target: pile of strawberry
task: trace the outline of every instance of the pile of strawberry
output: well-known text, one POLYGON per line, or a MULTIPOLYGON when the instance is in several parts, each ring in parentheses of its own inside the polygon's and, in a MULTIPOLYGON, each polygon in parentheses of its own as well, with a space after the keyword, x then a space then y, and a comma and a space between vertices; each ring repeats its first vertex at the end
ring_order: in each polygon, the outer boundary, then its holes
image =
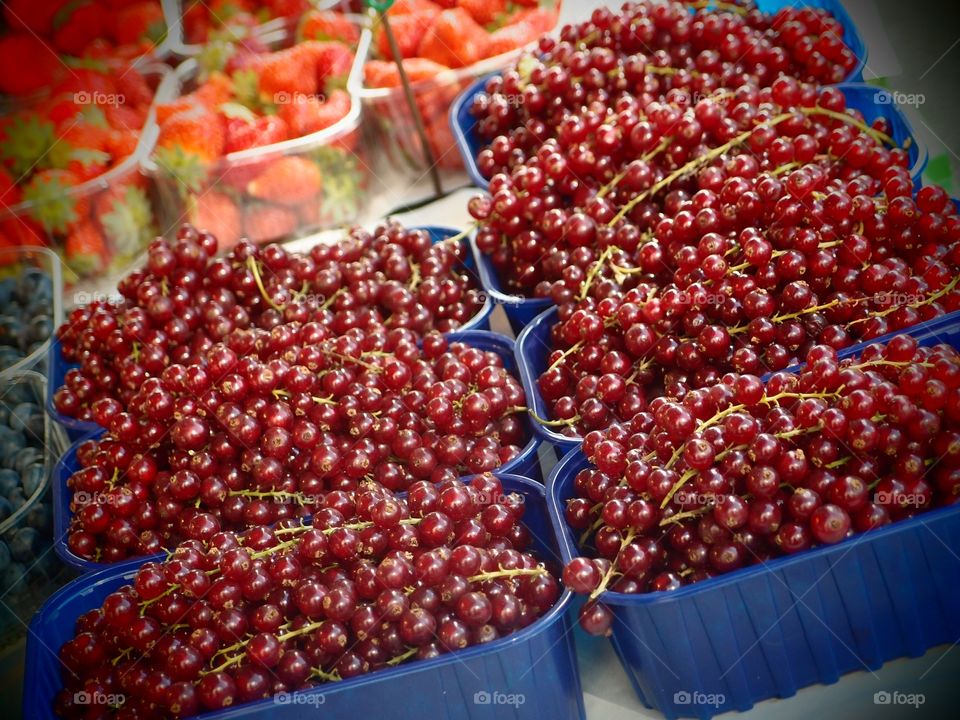
POLYGON ((259 242, 281 239, 301 231, 348 219, 356 211, 360 186, 357 160, 353 154, 358 137, 351 131, 331 140, 276 152, 267 147, 329 128, 349 114, 352 100, 344 88, 353 62, 357 28, 340 16, 329 14, 328 37, 337 36, 335 40, 307 40, 271 53, 254 41, 241 43, 211 42, 200 59, 200 79, 191 91, 157 109, 160 132, 155 153, 162 210, 173 223, 185 216, 196 225, 211 230, 227 248, 243 236, 259 242), (255 149, 261 151, 239 157, 225 156, 255 149))
POLYGON ((236 30, 242 28, 251 29, 265 22, 279 18, 292 19, 298 18, 311 9, 312 5, 308 0, 183 0, 183 31, 185 40, 189 43, 204 43, 217 33, 225 28, 236 30))
POLYGON ((97 61, 73 69, 62 82, 51 85, 49 97, 22 110, 0 117, 0 246, 51 245, 63 254, 67 266, 78 276, 93 275, 108 269, 112 263, 125 264, 143 248, 156 231, 143 177, 135 168, 112 179, 107 187, 92 188, 83 184, 120 166, 135 151, 155 93, 150 80, 135 69, 97 61))
POLYGON ((160 0, 24 0, 6 0, 0 5, 7 30, 0 39, 0 68, 16 68, 16 72, 0 72, 0 92, 18 96, 28 95, 45 90, 57 82, 69 78, 76 65, 75 58, 132 60, 147 54, 166 36, 166 25, 160 0))
MULTIPOLYGON (((553 28, 557 21, 559 2, 545 2, 541 5, 537 0, 456 0, 441 2, 426 0, 399 0, 388 11, 390 26, 397 41, 404 68, 411 81, 415 83, 437 77, 449 69, 465 68, 483 60, 522 48, 553 28)), ((435 83, 421 83, 415 87, 415 94, 434 156, 442 166, 459 166, 460 162, 449 127, 447 113, 453 100, 473 79, 442 78, 435 83)), ((399 73, 382 22, 375 25, 374 59, 369 60, 364 66, 364 85, 369 88, 393 88, 401 85, 399 73)), ((405 105, 391 98, 378 104, 376 115, 388 118, 390 136, 399 135, 397 127, 405 124, 411 142, 415 142, 405 105)), ((422 157, 416 149, 410 149, 411 156, 422 157)))

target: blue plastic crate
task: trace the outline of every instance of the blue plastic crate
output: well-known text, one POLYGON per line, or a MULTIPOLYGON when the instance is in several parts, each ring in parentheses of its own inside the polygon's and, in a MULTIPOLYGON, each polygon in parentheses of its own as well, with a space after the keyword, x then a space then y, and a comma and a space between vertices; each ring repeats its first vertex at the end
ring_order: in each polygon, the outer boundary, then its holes
POLYGON ((489 256, 482 254, 476 246, 475 239, 471 236, 471 243, 477 256, 480 281, 487 295, 497 304, 502 306, 515 335, 519 334, 530 321, 546 309, 554 305, 553 301, 548 298, 527 298, 520 295, 512 295, 505 292, 501 284, 497 273, 489 256))
MULTIPOLYGON (((669 717, 708 717, 732 710, 745 711, 763 699, 793 696, 800 688, 817 683, 831 684, 850 671, 879 668, 886 661, 901 657, 918 657, 934 646, 960 641, 960 559, 953 548, 960 547, 960 502, 826 546, 734 571, 671 592, 636 594, 605 592, 600 598, 614 613, 612 643, 641 702, 669 717)), ((575 534, 567 525, 563 513, 577 473, 591 465, 579 448, 568 453, 553 470, 547 482, 548 505, 565 562, 578 555, 575 534)), ((960 325, 955 321, 912 330, 922 346, 945 342, 960 347, 960 325)))
MULTIPOLYGON (((59 459, 53 470, 53 500, 55 551, 64 562, 84 573, 117 567, 117 563, 104 563, 87 560, 73 553, 67 545, 67 535, 72 515, 70 509, 72 494, 66 482, 78 468, 76 453, 79 446, 85 440, 98 437, 104 433, 103 428, 96 426, 95 430, 76 440, 59 459)), ((524 477, 542 485, 543 477, 538 451, 541 441, 535 431, 537 425, 524 413, 522 417, 528 440, 517 457, 498 468, 495 472, 524 477)), ((512 373, 518 373, 514 350, 514 341, 505 336, 485 330, 470 330, 447 334, 449 342, 462 342, 485 351, 495 352, 503 359, 505 367, 512 373)), ((136 559, 135 564, 139 565, 149 558, 145 556, 136 559)))
MULTIPOLYGON (((550 419, 551 412, 540 391, 538 381, 539 376, 548 367, 548 358, 552 351, 551 330, 558 320, 558 309, 553 307, 540 314, 524 328, 517 338, 515 352, 521 380, 523 384, 529 407, 541 418, 550 419)), ((553 444, 561 455, 580 445, 582 438, 577 435, 566 435, 534 421, 534 430, 543 440, 553 444)))
MULTIPOLYGON (((64 377, 69 370, 79 366, 75 363, 69 363, 63 357, 58 339, 54 337, 51 341, 48 358, 49 377, 50 381, 47 387, 46 408, 51 417, 66 429, 71 440, 76 441, 102 429, 97 423, 90 421, 83 421, 63 415, 57 411, 53 401, 55 391, 64 384, 64 377)), ((461 332, 472 330, 490 330, 490 316, 493 311, 495 302, 486 289, 481 279, 482 272, 479 267, 487 258, 482 258, 473 242, 465 242, 468 250, 464 262, 464 266, 467 272, 477 279, 486 296, 483 304, 476 314, 456 331, 461 332)), ((421 226, 413 229, 426 230, 435 244, 460 233, 459 229, 437 226, 421 226)))
MULTIPOLYGON (((492 643, 424 661, 418 661, 297 693, 286 704, 269 699, 201 715, 208 720, 231 720, 239 718, 302 719, 320 712, 331 718, 378 718, 387 713, 394 720, 421 720, 425 718, 447 718, 451 720, 492 720, 507 717, 517 720, 583 720, 585 713, 568 609, 573 598, 565 591, 554 608, 527 628, 492 643), (524 699, 514 705, 498 704, 491 696, 496 692, 524 699)), ((100 606, 107 594, 130 582, 139 564, 128 562, 76 580, 51 597, 32 620, 26 654, 23 706, 31 718, 53 719, 52 698, 62 686, 57 650, 74 635, 75 620, 83 613, 100 606)), ((560 552, 549 520, 542 486, 523 477, 498 473, 506 492, 520 492, 525 498, 524 523, 532 534, 534 551, 544 560, 556 563, 560 552)))

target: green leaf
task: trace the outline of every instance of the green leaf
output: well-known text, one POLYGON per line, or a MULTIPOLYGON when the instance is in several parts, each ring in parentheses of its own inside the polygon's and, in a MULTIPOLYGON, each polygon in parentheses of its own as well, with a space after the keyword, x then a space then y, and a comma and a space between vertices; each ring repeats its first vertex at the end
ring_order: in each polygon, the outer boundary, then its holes
POLYGON ((110 161, 110 155, 103 151, 87 148, 75 148, 70 151, 70 157, 71 161, 78 162, 85 167, 90 165, 105 164, 110 161))
POLYGON ((232 75, 234 87, 234 94, 238 102, 252 109, 258 108, 261 104, 259 94, 259 78, 256 72, 252 70, 241 70, 232 75))
POLYGON ((155 233, 150 203, 145 193, 135 186, 128 186, 122 197, 114 198, 112 210, 100 218, 104 231, 118 253, 127 256, 135 254, 146 244, 155 233))
POLYGON ((15 117, 6 129, 6 137, 0 145, 0 156, 15 176, 21 176, 31 171, 51 167, 44 162, 57 141, 55 126, 32 115, 27 118, 15 117))
POLYGON ((954 176, 952 164, 948 155, 943 154, 930 158, 928 163, 924 172, 923 177, 925 184, 933 184, 940 185, 953 195, 954 176))
POLYGON ((110 72, 110 67, 106 61, 102 59, 91 57, 84 57, 62 56, 63 62, 69 67, 75 69, 89 70, 100 73, 107 74, 110 72))
POLYGON ((177 190, 182 196, 190 192, 199 192, 207 179, 208 169, 203 161, 195 155, 184 151, 180 146, 157 149, 155 155, 155 162, 165 174, 177 183, 177 190))
POLYGON ((86 123, 100 128, 107 129, 110 127, 103 110, 100 106, 93 104, 84 107, 81 114, 86 123))
POLYGON ((236 50, 235 46, 230 42, 225 40, 212 40, 203 47, 197 57, 197 61, 200 66, 203 75, 207 76, 213 72, 222 71, 236 50))
POLYGON ((45 232, 62 234, 67 232, 69 226, 78 220, 78 216, 74 199, 67 194, 68 187, 60 180, 40 177, 31 181, 24 190, 24 199, 34 204, 29 213, 43 226, 45 232))

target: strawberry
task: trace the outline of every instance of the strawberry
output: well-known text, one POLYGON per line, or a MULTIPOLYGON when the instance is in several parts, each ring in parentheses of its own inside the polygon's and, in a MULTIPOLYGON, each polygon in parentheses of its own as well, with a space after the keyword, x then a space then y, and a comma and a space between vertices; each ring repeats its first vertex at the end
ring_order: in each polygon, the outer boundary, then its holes
POLYGON ((107 139, 106 145, 106 149, 114 160, 114 164, 122 161, 135 152, 139 139, 138 134, 134 132, 130 132, 123 129, 117 129, 110 132, 107 139))
POLYGON ((508 3, 507 0, 457 0, 457 6, 467 11, 476 22, 482 25, 487 25, 493 23, 500 16, 506 13, 508 3))
POLYGON ((259 57, 256 66, 259 79, 259 90, 261 95, 268 99, 286 95, 308 96, 316 94, 318 89, 316 66, 316 56, 313 49, 304 45, 298 45, 287 49, 259 57))
POLYGON ((67 4, 54 17, 53 24, 54 30, 52 39, 55 47, 61 53, 79 56, 92 41, 104 35, 111 21, 110 11, 104 6, 90 0, 78 4, 74 2, 67 4))
POLYGON ((330 42, 310 41, 300 45, 312 55, 316 70, 318 87, 322 87, 328 91, 332 91, 337 85, 344 86, 346 77, 350 74, 354 59, 354 53, 348 46, 340 42, 330 42))
POLYGON ((53 22, 55 15, 71 0, 44 0, 39 2, 35 0, 5 0, 0 5, 3 11, 3 16, 9 28, 29 31, 31 35, 44 37, 49 35, 53 29, 53 22))
MULTIPOLYGON (((364 67, 364 84, 368 87, 374 88, 387 87, 399 87, 401 83, 399 72, 394 62, 373 60, 367 62, 364 67)), ((403 66, 411 83, 421 80, 434 77, 441 73, 450 69, 449 67, 424 58, 410 58, 403 61, 403 66)))
POLYGON ((104 237, 92 220, 84 220, 71 230, 67 236, 65 244, 64 259, 67 266, 80 277, 93 276, 101 273, 109 266, 110 254, 104 237))
POLYGON ((127 105, 108 105, 103 109, 107 122, 111 128, 119 130, 138 131, 144 126, 146 120, 147 112, 146 108, 138 108, 127 105))
POLYGON ((462 7, 443 11, 436 19, 424 35, 418 49, 418 55, 453 68, 469 65, 487 56, 489 37, 485 30, 462 7))
POLYGON ((341 14, 336 12, 312 9, 305 13, 300 20, 297 31, 298 40, 338 41, 353 46, 359 42, 360 32, 356 25, 341 14))
POLYGON ((32 219, 23 215, 16 215, 0 222, 0 236, 5 236, 12 246, 27 247, 40 247, 48 245, 47 236, 39 225, 32 219))
POLYGON ((154 93, 143 74, 133 68, 127 68, 116 76, 116 84, 117 94, 124 98, 123 102, 128 105, 141 106, 147 106, 152 102, 154 93))
POLYGON ((527 22, 507 25, 497 30, 490 35, 489 51, 492 56, 516 50, 534 41, 540 36, 541 32, 538 28, 527 22))
MULTIPOLYGON (((415 57, 421 40, 429 27, 440 12, 440 8, 435 7, 423 14, 407 14, 395 16, 390 15, 390 24, 402 58, 415 57)), ((377 51, 380 57, 386 59, 393 59, 388 39, 382 24, 378 22, 376 26, 376 33, 375 38, 377 51)))
POLYGON ((208 231, 216 235, 220 249, 232 247, 241 237, 241 218, 239 210, 234 202, 226 193, 210 190, 200 195, 191 196, 188 201, 188 221, 199 229, 208 231))
POLYGON ((271 17, 275 17, 294 18, 300 16, 310 8, 310 4, 309 0, 264 0, 263 4, 269 9, 271 17))
MULTIPOLYGON (((244 235, 253 242, 262 242, 279 241, 296 232, 298 228, 298 215, 293 209, 279 205, 263 204, 251 204, 244 210, 244 235)), ((313 204, 318 204, 315 198, 313 204)))
POLYGON ((286 204, 296 205, 319 193, 322 187, 322 180, 320 171, 316 164, 302 157, 294 156, 284 156, 270 164, 264 171, 247 185, 247 194, 257 199, 286 204))
POLYGON ((290 137, 301 137, 324 129, 331 126, 344 117, 350 112, 352 102, 349 94, 342 90, 334 90, 327 98, 325 102, 321 102, 315 97, 308 97, 299 102, 292 102, 279 106, 278 114, 287 123, 290 137))
POLYGON ((221 156, 224 146, 224 130, 221 116, 202 107, 198 107, 172 115, 161 127, 155 154, 157 164, 168 174, 180 182, 184 188, 196 191, 200 188, 208 173, 211 164, 221 156))
POLYGON ((439 14, 443 8, 440 4, 431 0, 397 0, 387 11, 392 20, 395 16, 399 16, 413 14, 428 16, 432 18, 439 14))
POLYGON ((538 34, 542 34, 550 31, 556 24, 558 20, 557 9, 546 7, 542 8, 534 6, 514 13, 508 20, 508 25, 513 25, 523 23, 530 25, 535 28, 538 34))
POLYGON ((144 247, 155 234, 151 206, 145 190, 132 184, 117 184, 99 195, 95 201, 95 213, 105 236, 116 253, 125 257, 131 257, 144 247))
POLYGON ((264 116, 251 119, 236 117, 228 117, 226 124, 226 132, 224 152, 229 153, 272 144, 284 141, 288 138, 288 129, 286 124, 280 116, 264 116))
POLYGON ((166 31, 166 25, 161 4, 156 0, 145 0, 125 7, 114 15, 113 38, 118 45, 137 45, 141 40, 145 39, 155 44, 161 40, 166 31))
POLYGON ((2 168, 0 168, 0 206, 4 206, 8 207, 18 204, 22 199, 22 192, 11 175, 2 168))
POLYGON ((64 233, 73 225, 86 219, 89 214, 89 202, 86 198, 71 196, 68 191, 77 185, 79 180, 75 174, 67 170, 55 169, 37 171, 24 188, 23 199, 34 204, 30 211, 33 218, 49 233, 64 233))
POLYGON ((52 86, 56 78, 62 73, 63 67, 53 50, 35 36, 23 34, 11 34, 0 38, 0 68, 5 68, 0 74, 0 92, 15 95, 26 95, 52 86))
POLYGON ((197 98, 192 94, 188 94, 177 98, 167 103, 158 103, 155 107, 155 117, 157 124, 161 126, 165 124, 170 117, 179 113, 192 110, 200 104, 197 98))

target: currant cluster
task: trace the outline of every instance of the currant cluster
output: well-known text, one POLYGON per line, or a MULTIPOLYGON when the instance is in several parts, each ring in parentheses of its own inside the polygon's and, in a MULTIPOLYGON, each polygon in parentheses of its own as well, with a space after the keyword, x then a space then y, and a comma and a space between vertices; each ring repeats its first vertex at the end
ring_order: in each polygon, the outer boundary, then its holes
POLYGON ((674 198, 676 209, 631 256, 612 246, 600 252, 587 276, 567 268, 564 289, 569 300, 559 306, 557 323, 552 327, 550 365, 539 377, 539 388, 551 410, 552 423, 571 435, 601 428, 613 421, 628 421, 656 395, 682 396, 689 389, 714 384, 724 372, 761 374, 799 363, 813 345, 824 343, 838 349, 960 309, 960 215, 942 187, 924 187, 914 199, 898 174, 887 182, 884 194, 874 197, 826 187, 802 202, 789 197, 789 185, 806 169, 793 171, 783 182, 772 176, 727 178, 717 191, 703 188, 687 199, 674 198), (726 210, 751 206, 746 217, 726 210))
POLYGON ((170 364, 156 377, 146 379, 125 407, 110 397, 97 402, 111 419, 104 437, 84 443, 76 454, 80 467, 66 482, 72 494, 68 547, 80 557, 112 562, 173 547, 182 539, 205 541, 222 531, 261 526, 312 512, 328 492, 351 492, 367 482, 398 492, 420 479, 438 484, 465 475, 492 471, 515 458, 529 438, 522 387, 495 352, 450 342, 438 332, 421 338, 409 329, 348 330, 338 337, 322 322, 306 322, 234 331, 191 364, 170 364))
POLYGON ((405 498, 372 483, 353 493, 329 493, 308 524, 287 520, 274 528, 256 527, 242 534, 218 532, 205 541, 187 540, 165 561, 144 563, 130 584, 108 594, 102 605, 78 618, 75 635, 60 649, 64 687, 55 698, 54 709, 61 718, 89 718, 90 706, 74 704, 78 693, 99 697, 123 697, 120 707, 99 706, 99 717, 180 718, 355 676, 497 640, 531 624, 553 606, 561 592, 557 580, 529 550, 531 535, 522 523, 523 495, 507 494, 496 477, 480 474, 467 483, 454 479, 436 485, 418 480, 405 498))
POLYGON ((609 631, 611 615, 596 599, 606 589, 627 593, 670 590, 766 560, 846 538, 960 500, 960 353, 948 346, 920 347, 910 336, 898 336, 887 344, 868 346, 860 357, 839 361, 832 346, 812 346, 800 373, 775 372, 765 382, 751 374, 727 374, 709 388, 692 390, 679 399, 657 398, 629 421, 587 434, 582 448, 594 466, 577 474, 564 514, 587 555, 573 559, 564 570, 563 583, 573 591, 591 595, 580 617, 585 628, 600 635, 609 631))
POLYGON ((223 257, 215 257, 217 246, 214 236, 185 224, 173 240, 156 239, 149 247, 145 267, 133 271, 118 283, 121 302, 98 301, 73 311, 58 332, 64 359, 80 365, 66 373, 64 385, 55 392, 54 403, 60 414, 108 426, 117 402, 125 406, 147 378, 157 378, 169 364, 189 365, 236 330, 259 328, 269 330, 282 323, 320 323, 340 335, 351 329, 408 328, 422 335, 434 330, 446 332, 457 328, 476 314, 484 302, 480 291, 463 264, 467 246, 457 238, 434 244, 426 231, 406 229, 393 221, 370 232, 353 228, 339 243, 314 247, 309 254, 291 253, 276 245, 260 247, 244 240, 223 257))

